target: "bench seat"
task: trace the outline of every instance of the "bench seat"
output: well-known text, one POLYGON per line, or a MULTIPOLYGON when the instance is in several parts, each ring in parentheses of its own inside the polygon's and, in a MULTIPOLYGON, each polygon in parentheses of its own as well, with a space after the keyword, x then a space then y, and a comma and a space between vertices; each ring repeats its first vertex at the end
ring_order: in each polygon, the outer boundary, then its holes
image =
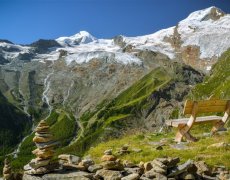
MULTIPOLYGON (((221 121, 222 119, 222 117, 218 116, 205 116, 203 117, 197 117, 195 122, 193 123, 196 124, 204 123, 212 121, 214 122, 221 121)), ((183 118, 179 119, 167 120, 166 123, 167 126, 178 127, 178 126, 183 124, 187 124, 187 123, 189 120, 189 118, 183 118)))

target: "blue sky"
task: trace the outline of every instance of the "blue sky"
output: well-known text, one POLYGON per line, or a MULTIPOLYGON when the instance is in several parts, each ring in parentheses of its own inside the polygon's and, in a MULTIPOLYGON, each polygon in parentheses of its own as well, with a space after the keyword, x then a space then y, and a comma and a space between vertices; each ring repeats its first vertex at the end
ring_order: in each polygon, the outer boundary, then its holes
POLYGON ((19 44, 28 44, 39 39, 53 39, 62 36, 67 36, 75 34, 81 30, 85 30, 89 32, 97 38, 110 38, 120 34, 128 36, 133 36, 149 34, 161 29, 176 25, 177 22, 187 17, 190 12, 212 6, 218 7, 226 12, 230 13, 230 0, 0 0, 0 39, 7 39, 19 44))

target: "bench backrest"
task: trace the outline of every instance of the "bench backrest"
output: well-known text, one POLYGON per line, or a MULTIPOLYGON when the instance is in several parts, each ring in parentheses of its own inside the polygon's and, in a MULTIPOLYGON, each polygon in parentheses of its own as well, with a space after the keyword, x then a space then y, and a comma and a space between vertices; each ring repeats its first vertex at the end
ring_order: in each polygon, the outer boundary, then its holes
POLYGON ((225 112, 228 106, 229 106, 230 100, 201 100, 199 101, 187 100, 185 103, 183 114, 185 115, 190 114, 192 114, 193 107, 195 102, 197 103, 197 110, 196 114, 202 113, 219 112, 225 112))

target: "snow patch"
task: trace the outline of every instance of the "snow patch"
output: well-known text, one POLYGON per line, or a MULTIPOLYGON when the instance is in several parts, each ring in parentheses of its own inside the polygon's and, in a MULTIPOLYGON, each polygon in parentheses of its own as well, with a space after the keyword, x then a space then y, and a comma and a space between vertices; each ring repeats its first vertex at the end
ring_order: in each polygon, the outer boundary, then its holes
POLYGON ((2 53, 4 58, 7 59, 13 59, 19 56, 19 54, 29 53, 29 52, 31 48, 32 47, 17 45, 4 42, 0 42, 0 47, 2 47, 3 48, 2 53), (10 50, 11 49, 15 49, 15 51, 10 50), (8 52, 7 49, 9 49, 9 50, 8 52))
POLYGON ((126 43, 133 46, 137 49, 144 50, 149 50, 159 52, 163 54, 165 54, 171 59, 173 59, 175 56, 175 50, 167 40, 169 37, 173 36, 175 27, 169 27, 171 28, 161 30, 153 34, 143 36, 131 37, 125 37, 123 38, 126 43))
POLYGON ((114 43, 114 40, 110 39, 98 39, 98 40, 85 44, 76 45, 72 47, 58 48, 56 51, 64 50, 68 52, 68 54, 65 58, 67 65, 72 64, 70 63, 75 62, 79 64, 86 63, 93 59, 113 60, 120 63, 127 64, 133 63, 140 64, 142 63, 142 61, 132 54, 127 53, 123 53, 121 48, 114 43))
POLYGON ((211 66, 207 66, 206 69, 208 71, 209 71, 213 68, 211 66))

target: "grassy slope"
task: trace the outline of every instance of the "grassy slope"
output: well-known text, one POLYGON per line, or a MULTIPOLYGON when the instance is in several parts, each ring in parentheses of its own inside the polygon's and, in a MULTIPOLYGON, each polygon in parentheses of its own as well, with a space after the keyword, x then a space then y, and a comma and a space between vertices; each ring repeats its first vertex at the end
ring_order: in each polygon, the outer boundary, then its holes
POLYGON ((112 127, 116 126, 118 128, 123 126, 122 121, 123 119, 134 116, 137 116, 137 113, 144 109, 147 105, 148 101, 147 100, 148 98, 154 91, 170 81, 170 78, 167 72, 162 68, 157 68, 147 75, 141 79, 110 102, 103 102, 97 106, 96 110, 91 112, 87 111, 80 119, 80 121, 84 127, 84 131, 81 138, 76 142, 62 150, 66 153, 74 153, 80 155, 88 148, 92 145, 97 143, 99 138, 107 127, 112 127))
POLYGON ((224 98, 230 98, 230 50, 228 50, 221 56, 218 62, 214 65, 211 73, 210 76, 207 76, 204 82, 198 85, 193 89, 192 93, 192 97, 195 99, 206 99, 210 97, 212 95, 216 96, 215 97, 223 99, 224 98))
POLYGON ((173 132, 158 134, 144 134, 138 133, 134 135, 128 135, 120 139, 116 139, 101 143, 97 146, 89 150, 86 154, 91 156, 96 162, 100 162, 100 159, 104 151, 108 149, 113 149, 113 152, 116 152, 122 145, 127 144, 130 146, 130 151, 133 148, 137 148, 143 151, 138 153, 132 151, 130 154, 122 155, 117 156, 122 160, 129 160, 134 162, 138 164, 141 160, 142 161, 146 162, 158 157, 163 157, 167 156, 172 157, 180 157, 182 163, 189 159, 198 160, 202 160, 206 161, 208 165, 212 166, 217 165, 224 165, 230 169, 230 160, 229 162, 230 154, 229 155, 230 148, 208 148, 209 145, 216 143, 223 142, 230 143, 230 132, 223 135, 216 135, 213 137, 204 137, 202 133, 210 132, 211 127, 207 125, 201 129, 199 126, 195 126, 192 131, 195 136, 200 138, 199 142, 191 143, 187 144, 188 149, 182 150, 178 150, 171 147, 170 145, 174 144, 173 139, 175 134, 174 130, 173 132), (163 139, 164 139, 166 145, 163 146, 163 150, 156 150, 153 142, 158 142, 163 139))
MULTIPOLYGON (((176 150, 171 148, 168 144, 172 144, 175 133, 174 131, 169 133, 161 134, 142 134, 138 133, 134 135, 130 135, 117 140, 111 140, 107 142, 104 142, 95 147, 90 149, 86 154, 90 154, 96 161, 100 161, 100 158, 104 150, 112 148, 114 152, 124 144, 129 144, 133 148, 141 148, 143 152, 139 153, 131 153, 127 155, 120 156, 119 158, 133 161, 137 163, 141 161, 148 161, 158 157, 171 156, 175 157, 176 156, 180 157, 183 162, 190 158, 196 160, 205 160, 210 166, 219 165, 224 165, 230 168, 229 154, 230 148, 207 148, 210 144, 222 142, 230 143, 230 132, 223 135, 216 135, 213 137, 205 137, 202 135, 206 132, 210 132, 211 126, 207 125, 202 126, 195 125, 191 132, 197 137, 201 137, 199 141, 195 143, 188 143, 189 150, 176 150), (154 147, 150 142, 158 142, 162 139, 167 139, 167 142, 162 151, 157 151, 154 147)), ((230 98, 230 49, 221 56, 219 60, 214 66, 210 75, 206 77, 205 81, 203 83, 196 85, 192 92, 189 96, 194 99, 206 99, 213 95, 219 98, 230 98)), ((227 124, 228 128, 230 123, 227 124)))

